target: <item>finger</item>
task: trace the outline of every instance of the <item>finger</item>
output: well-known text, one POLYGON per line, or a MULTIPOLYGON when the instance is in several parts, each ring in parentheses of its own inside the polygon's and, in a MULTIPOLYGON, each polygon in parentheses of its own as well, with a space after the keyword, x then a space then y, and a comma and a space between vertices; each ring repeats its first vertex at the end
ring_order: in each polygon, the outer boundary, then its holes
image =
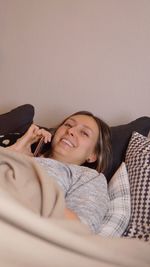
POLYGON ((36 133, 39 129, 39 127, 37 125, 33 124, 32 124, 29 129, 28 131, 33 134, 34 133, 36 133))
POLYGON ((51 133, 45 130, 45 129, 41 129, 38 131, 38 135, 41 137, 43 137, 43 141, 46 143, 51 141, 51 133))
POLYGON ((44 142, 47 143, 51 141, 51 134, 48 134, 44 136, 44 142))
POLYGON ((51 141, 52 136, 50 132, 47 132, 45 138, 46 143, 48 142, 52 142, 51 141))

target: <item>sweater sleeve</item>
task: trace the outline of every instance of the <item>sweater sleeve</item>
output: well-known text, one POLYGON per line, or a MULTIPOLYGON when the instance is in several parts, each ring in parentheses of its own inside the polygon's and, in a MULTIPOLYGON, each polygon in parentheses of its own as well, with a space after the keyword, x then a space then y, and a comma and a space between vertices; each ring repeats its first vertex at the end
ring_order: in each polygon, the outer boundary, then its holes
POLYGON ((108 208, 109 202, 109 198, 107 188, 107 182, 105 176, 102 174, 98 174, 95 178, 81 185, 74 190, 69 194, 66 197, 66 203, 67 207, 76 213, 81 221, 82 222, 88 225, 93 233, 97 234, 100 230, 103 218, 108 208))

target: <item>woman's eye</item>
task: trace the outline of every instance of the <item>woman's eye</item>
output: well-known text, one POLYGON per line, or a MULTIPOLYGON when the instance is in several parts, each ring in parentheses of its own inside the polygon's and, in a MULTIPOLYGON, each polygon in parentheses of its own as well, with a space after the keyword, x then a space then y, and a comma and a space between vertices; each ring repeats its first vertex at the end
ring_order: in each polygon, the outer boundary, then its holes
POLYGON ((71 128, 73 126, 69 123, 68 122, 64 123, 64 126, 71 128))
POLYGON ((85 136, 89 137, 89 134, 85 131, 81 131, 82 135, 85 136))

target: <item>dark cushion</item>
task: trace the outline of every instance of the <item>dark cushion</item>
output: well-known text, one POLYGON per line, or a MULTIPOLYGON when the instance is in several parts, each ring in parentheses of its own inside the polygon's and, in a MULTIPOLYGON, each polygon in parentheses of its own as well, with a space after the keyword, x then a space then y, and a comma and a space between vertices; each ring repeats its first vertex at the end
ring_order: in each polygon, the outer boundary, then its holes
POLYGON ((18 138, 22 136, 33 122, 34 112, 34 107, 30 104, 26 104, 19 106, 6 113, 0 115, 0 146, 6 147, 11 145, 15 143, 18 138))
POLYGON ((25 104, 20 106, 19 106, 6 113, 0 115, 0 134, 4 135, 7 134, 14 133, 18 133, 23 134, 29 127, 33 122, 34 112, 34 107, 30 104, 25 104))
POLYGON ((125 155, 128 144, 132 134, 135 131, 145 136, 147 136, 150 130, 150 117, 149 117, 143 116, 145 117, 141 117, 127 124, 111 127, 111 131, 112 151, 112 160, 109 165, 104 174, 106 176, 108 183, 115 172, 118 168, 121 163, 121 162, 125 160, 125 155))
POLYGON ((21 134, 19 133, 9 133, 11 134, 0 135, 0 146, 5 147, 9 146, 15 143, 20 136, 21 138, 21 134))

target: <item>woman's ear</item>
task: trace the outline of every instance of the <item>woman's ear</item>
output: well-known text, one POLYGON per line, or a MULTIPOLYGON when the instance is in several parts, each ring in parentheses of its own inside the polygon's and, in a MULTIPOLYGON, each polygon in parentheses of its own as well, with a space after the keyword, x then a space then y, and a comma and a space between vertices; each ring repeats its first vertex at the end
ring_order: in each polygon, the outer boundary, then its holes
POLYGON ((95 162, 97 159, 97 154, 95 152, 93 153, 88 157, 87 162, 90 163, 95 162))

